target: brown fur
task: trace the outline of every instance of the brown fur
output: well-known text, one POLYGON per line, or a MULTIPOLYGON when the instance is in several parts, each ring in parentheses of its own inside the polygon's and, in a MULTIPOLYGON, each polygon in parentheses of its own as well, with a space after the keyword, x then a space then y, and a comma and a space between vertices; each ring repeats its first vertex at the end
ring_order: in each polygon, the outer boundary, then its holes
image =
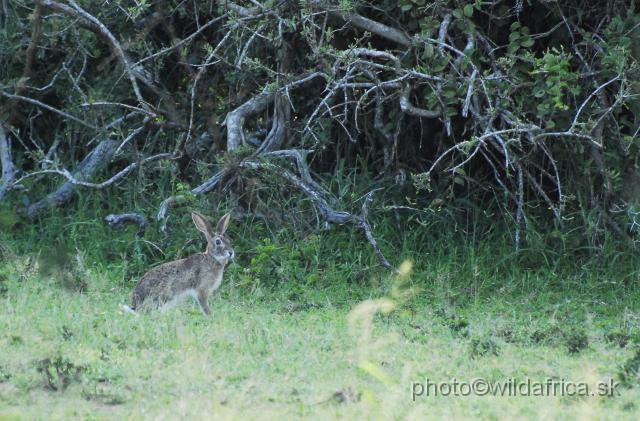
POLYGON ((183 259, 166 263, 148 271, 140 280, 133 292, 132 299, 132 308, 166 308, 178 303, 183 297, 191 295, 197 300, 203 312, 207 315, 211 314, 208 302, 209 296, 218 289, 222 281, 225 266, 234 256, 234 252, 228 239, 224 236, 229 220, 229 213, 222 217, 218 223, 214 232, 207 220, 197 212, 193 212, 192 217, 196 226, 205 236, 207 240, 207 250, 203 253, 199 253, 183 259))

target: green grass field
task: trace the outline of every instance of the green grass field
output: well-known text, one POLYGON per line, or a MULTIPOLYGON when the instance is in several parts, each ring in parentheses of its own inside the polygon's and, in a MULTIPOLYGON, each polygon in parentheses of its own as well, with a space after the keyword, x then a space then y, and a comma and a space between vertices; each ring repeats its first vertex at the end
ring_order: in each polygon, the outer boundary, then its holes
POLYGON ((82 272, 70 275, 61 271, 42 271, 37 259, 4 252, 0 275, 0 420, 45 419, 274 419, 303 417, 329 419, 472 419, 638 419, 640 412, 640 319, 636 272, 628 271, 627 279, 608 279, 605 272, 582 270, 571 276, 540 270, 514 270, 509 274, 496 275, 489 251, 483 259, 465 258, 468 265, 442 259, 408 269, 405 276, 392 276, 375 269, 362 279, 323 279, 329 272, 292 290, 291 285, 246 286, 246 271, 238 264, 231 265, 220 293, 211 297, 212 317, 207 318, 189 301, 172 311, 135 316, 119 311, 119 304, 128 302, 131 282, 123 286, 121 270, 84 262, 82 272), (560 383, 565 383, 565 396, 447 396, 455 380, 460 384, 459 394, 470 394, 470 382, 479 378, 491 382, 557 382, 556 395, 562 394, 560 383), (605 396, 576 396, 586 387, 596 394, 599 381, 609 385, 612 378, 618 385, 605 396), (82 291, 64 286, 68 276, 81 277, 82 291), (420 396, 412 396, 430 383, 420 396))

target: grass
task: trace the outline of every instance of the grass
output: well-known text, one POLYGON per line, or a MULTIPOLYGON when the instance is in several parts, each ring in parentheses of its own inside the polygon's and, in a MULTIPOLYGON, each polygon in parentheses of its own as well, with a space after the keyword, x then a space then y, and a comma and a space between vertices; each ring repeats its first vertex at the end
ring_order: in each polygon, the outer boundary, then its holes
MULTIPOLYGON (((206 319, 190 301, 167 313, 144 314, 136 318, 117 309, 127 301, 136 277, 126 277, 125 257, 102 260, 85 255, 50 270, 41 270, 44 260, 28 253, 15 254, 6 246, 0 256, 0 420, 45 419, 275 419, 299 417, 330 419, 527 418, 637 419, 640 412, 640 304, 637 277, 640 271, 631 258, 603 264, 585 262, 585 267, 570 270, 515 261, 507 251, 475 246, 464 250, 430 248, 404 276, 394 277, 369 266, 363 245, 347 257, 331 253, 332 245, 350 241, 350 234, 325 234, 294 242, 262 240, 230 267, 221 291, 211 299, 213 316, 206 319), (470 382, 478 377, 496 383, 511 379, 546 383, 548 378, 586 384, 595 392, 598 382, 620 382, 612 396, 501 397, 497 396, 412 396, 426 382, 470 382)), ((416 252, 417 243, 407 244, 397 253, 397 261, 416 252)))

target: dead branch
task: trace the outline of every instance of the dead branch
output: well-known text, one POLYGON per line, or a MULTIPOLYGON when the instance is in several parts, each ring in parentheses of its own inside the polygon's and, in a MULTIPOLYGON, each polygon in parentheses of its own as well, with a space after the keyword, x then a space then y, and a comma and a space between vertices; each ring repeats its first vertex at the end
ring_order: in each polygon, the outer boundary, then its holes
POLYGON ((122 103, 113 102, 105 101, 96 101, 88 103, 87 102, 80 104, 80 107, 87 108, 91 107, 108 106, 120 107, 129 110, 135 111, 146 115, 150 117, 154 117, 156 115, 142 108, 122 103))
MULTIPOLYGON (((110 161, 119 143, 113 140, 104 140, 97 145, 83 160, 76 168, 72 175, 75 180, 82 181, 87 179, 110 161)), ((28 207, 25 212, 26 216, 30 219, 34 219, 43 211, 53 206, 61 206, 68 202, 77 188, 77 185, 70 181, 68 181, 53 192, 49 194, 44 198, 28 207)))
MULTIPOLYGON (((190 141, 192 133, 194 121, 196 90, 198 84, 200 80, 205 74, 208 67, 214 59, 218 57, 218 51, 231 36, 232 32, 230 30, 207 56, 204 61, 199 67, 198 71, 194 77, 191 87, 190 98, 190 104, 189 123, 187 133, 179 143, 176 148, 176 153, 182 153, 186 144, 190 141)), ((216 61, 221 61, 221 58, 216 61)))
MULTIPOLYGON (((348 12, 343 17, 347 22, 360 29, 370 32, 388 40, 395 42, 405 47, 411 47, 413 43, 412 39, 402 31, 365 17, 353 12, 348 12)), ((340 14, 334 12, 332 14, 340 14)))
POLYGON ((307 155, 313 151, 296 149, 288 149, 286 150, 281 150, 264 153, 264 156, 285 157, 292 159, 296 165, 296 168, 301 178, 315 189, 322 195, 328 198, 331 194, 312 178, 309 168, 306 162, 307 155))
POLYGON ((223 170, 219 171, 203 183, 192 190, 191 189, 191 193, 197 196, 204 194, 213 190, 224 177, 227 173, 223 170))
POLYGON ((272 120, 272 127, 264 141, 260 145, 255 153, 259 154, 281 148, 286 143, 287 135, 287 130, 291 113, 291 109, 283 94, 279 91, 274 100, 274 114, 272 120))
POLYGON ((0 188, 0 201, 2 200, 11 185, 16 173, 16 169, 13 163, 11 153, 11 146, 4 129, 4 125, 0 121, 0 163, 2 166, 2 174, 0 188))
POLYGON ((238 168, 244 169, 263 170, 267 170, 290 182, 294 187, 303 193, 313 202, 320 214, 327 222, 342 225, 353 221, 354 216, 347 212, 337 211, 332 209, 324 197, 311 186, 289 171, 274 164, 249 159, 241 161, 238 165, 238 168))
POLYGON ((390 270, 394 270, 384 256, 376 242, 370 225, 367 219, 369 205, 373 191, 368 194, 366 198, 359 216, 354 215, 348 212, 334 210, 321 195, 311 186, 289 171, 274 164, 252 160, 244 160, 238 165, 241 169, 266 170, 273 174, 280 176, 309 198, 325 221, 335 224, 342 225, 350 223, 362 230, 365 236, 374 249, 376 255, 382 266, 390 270))
POLYGON ((32 98, 19 95, 11 94, 6 92, 0 91, 0 95, 10 99, 24 101, 35 105, 57 114, 67 119, 75 122, 86 127, 96 130, 99 129, 95 126, 87 123, 79 118, 72 115, 49 105, 37 100, 32 98))
POLYGON ((384 120, 383 122, 384 110, 383 98, 380 92, 376 91, 374 118, 374 127, 384 140, 384 145, 383 149, 384 155, 384 167, 386 171, 389 168, 392 162, 393 156, 396 152, 393 148, 393 136, 386 130, 384 120))
MULTIPOLYGON (((333 16, 340 18, 344 20, 355 27, 372 33, 383 38, 399 44, 404 47, 411 47, 414 40, 402 31, 363 16, 357 13, 349 11, 345 12, 338 8, 327 4, 321 0, 315 0, 311 2, 318 10, 326 11, 333 16)), ((227 8, 235 12, 239 15, 246 18, 256 17, 261 12, 256 9, 251 9, 240 6, 232 2, 225 2, 227 8)))
POLYGON ((367 239, 372 246, 376 255, 382 266, 392 271, 396 271, 387 260, 382 252, 379 247, 373 235, 372 229, 368 221, 368 207, 372 200, 373 195, 376 190, 371 190, 366 196, 361 209, 361 213, 358 222, 358 224, 363 231, 367 239))
POLYGON ((227 150, 231 151, 236 149, 241 145, 245 145, 243 127, 244 120, 248 117, 264 111, 275 98, 275 93, 265 90, 253 97, 237 108, 229 113, 226 118, 227 134, 227 150))
POLYGON ((443 50, 442 45, 444 44, 447 35, 448 29, 452 19, 452 15, 451 13, 447 13, 442 20, 439 27, 438 34, 438 40, 440 44, 438 48, 439 48, 442 53, 443 50))
POLYGON ((127 224, 133 224, 137 225, 140 229, 135 233, 136 237, 143 237, 144 235, 147 224, 146 220, 144 216, 138 213, 126 213, 124 214, 110 214, 105 217, 105 221, 110 228, 118 230, 123 228, 127 224))
MULTIPOLYGON (((264 89, 263 91, 250 99, 232 111, 228 113, 225 121, 227 129, 227 150, 231 151, 235 149, 239 146, 245 144, 243 128, 244 121, 250 116, 263 112, 275 99, 282 92, 300 86, 305 83, 318 77, 327 77, 323 73, 317 72, 304 75, 283 86, 273 90, 264 89)), ((286 123, 284 119, 288 119, 288 111, 281 110, 277 118, 281 119, 275 123, 276 128, 272 137, 274 140, 270 141, 269 149, 276 147, 281 139, 286 123)))
POLYGON ((400 99, 400 107, 403 112, 407 114, 419 117, 426 118, 437 118, 442 115, 442 111, 440 107, 438 107, 434 110, 428 110, 416 107, 411 104, 409 97, 411 92, 411 88, 409 84, 406 84, 401 94, 400 99))
POLYGON ((74 186, 91 188, 99 190, 111 186, 125 177, 135 169, 144 164, 155 161, 176 158, 172 153, 161 153, 145 158, 138 162, 133 162, 110 178, 105 181, 99 183, 95 183, 84 181, 65 169, 50 169, 33 172, 26 175, 17 180, 16 182, 25 180, 32 177, 44 174, 52 174, 61 176, 67 179, 67 182, 74 186))
POLYGON ((243 7, 232 2, 226 1, 225 4, 226 7, 234 12, 238 15, 245 18, 251 18, 256 16, 259 12, 256 10, 243 7))
MULTIPOLYGON (((158 212, 156 216, 156 221, 162 221, 166 220, 167 216, 168 209, 171 207, 187 203, 187 198, 182 195, 175 195, 177 196, 172 196, 164 200, 161 204, 158 212)), ((164 223, 161 228, 164 232, 164 223)))
POLYGON ((350 24, 357 28, 364 30, 401 45, 404 47, 410 47, 412 44, 412 38, 407 35, 402 31, 365 17, 357 13, 350 11, 344 12, 336 7, 332 7, 321 0, 314 0, 312 3, 317 9, 326 11, 332 15, 343 19, 350 24))
MULTIPOLYGON (((77 180, 86 180, 105 164, 110 161, 113 154, 118 146, 117 142, 113 140, 103 140, 78 165, 73 174, 73 178, 77 180)), ((52 206, 61 206, 67 202, 71 197, 77 186, 69 180, 61 186, 53 192, 48 194, 45 198, 38 201, 26 209, 25 214, 30 219, 34 219, 44 210, 52 206)))

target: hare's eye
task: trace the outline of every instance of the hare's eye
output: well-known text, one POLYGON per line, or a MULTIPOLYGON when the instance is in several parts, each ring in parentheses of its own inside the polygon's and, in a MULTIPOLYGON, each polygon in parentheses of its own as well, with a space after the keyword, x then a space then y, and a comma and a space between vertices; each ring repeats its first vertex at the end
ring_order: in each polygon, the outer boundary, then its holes
POLYGON ((220 239, 216 239, 215 242, 216 245, 218 246, 222 245, 222 241, 220 239))

